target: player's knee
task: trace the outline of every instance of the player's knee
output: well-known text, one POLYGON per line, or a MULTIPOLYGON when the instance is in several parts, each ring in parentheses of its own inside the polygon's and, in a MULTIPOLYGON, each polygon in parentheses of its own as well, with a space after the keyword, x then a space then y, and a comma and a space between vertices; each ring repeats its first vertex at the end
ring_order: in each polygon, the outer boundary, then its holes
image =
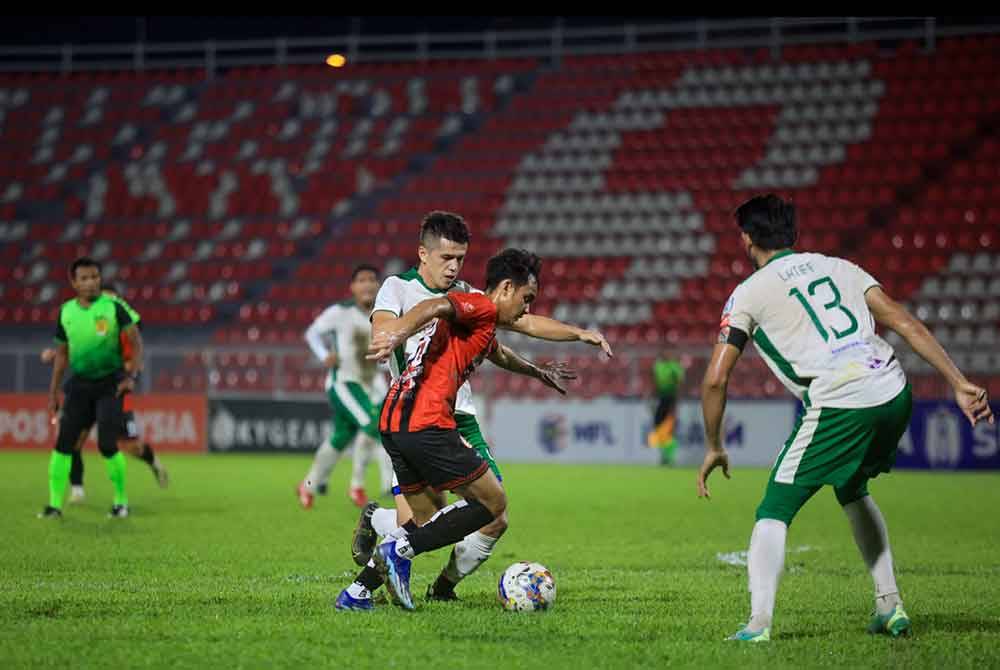
POLYGON ((98 445, 99 451, 104 458, 110 458, 114 456, 118 453, 117 441, 113 438, 109 439, 101 439, 99 434, 98 445))
POLYGON ((482 532, 486 535, 498 539, 505 533, 508 527, 508 516, 505 508, 503 513, 498 516, 487 526, 482 529, 482 532))
POLYGON ((75 447, 75 443, 62 439, 58 439, 54 448, 56 452, 66 455, 72 455, 76 451, 75 447))
POLYGON ((500 519, 506 516, 507 499, 504 490, 498 485, 495 491, 491 491, 489 495, 483 496, 480 502, 490 511, 493 516, 495 524, 500 519))
POLYGON ((869 495, 866 484, 860 487, 852 487, 844 489, 836 488, 835 493, 838 503, 843 507, 855 502, 869 495))
POLYGON ((757 509, 755 519, 757 521, 764 519, 771 519, 780 521, 789 526, 800 508, 765 500, 757 509))
POLYGON ((429 496, 430 494, 431 499, 436 510, 440 510, 447 506, 447 496, 445 491, 430 491, 429 496))
POLYGON ((335 435, 330 438, 330 445, 336 452, 342 452, 346 449, 353 439, 353 435, 348 438, 341 436, 335 435))
POLYGON ((142 444, 137 439, 125 439, 117 441, 118 449, 133 456, 140 457, 143 452, 142 444))

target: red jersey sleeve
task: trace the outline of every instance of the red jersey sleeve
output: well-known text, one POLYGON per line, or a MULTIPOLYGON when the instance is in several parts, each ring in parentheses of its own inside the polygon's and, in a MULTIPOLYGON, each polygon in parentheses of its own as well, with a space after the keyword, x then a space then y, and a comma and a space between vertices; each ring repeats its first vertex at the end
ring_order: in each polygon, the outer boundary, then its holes
POLYGON ((455 323, 460 323, 473 330, 484 327, 492 326, 496 324, 498 312, 495 305, 486 295, 478 293, 469 293, 453 292, 446 295, 455 310, 455 323))

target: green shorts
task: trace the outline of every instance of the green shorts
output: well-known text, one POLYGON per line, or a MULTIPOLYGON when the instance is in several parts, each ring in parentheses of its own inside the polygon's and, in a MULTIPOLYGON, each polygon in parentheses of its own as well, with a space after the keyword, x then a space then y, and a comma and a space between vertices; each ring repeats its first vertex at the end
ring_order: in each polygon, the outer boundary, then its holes
POLYGON ((489 447, 482 434, 479 424, 475 415, 456 413, 455 418, 458 432, 479 454, 489 465, 490 468, 496 476, 498 480, 502 481, 502 476, 489 447))
POLYGON ((908 427, 912 408, 911 388, 908 384, 894 399, 875 407, 855 409, 829 408, 810 408, 801 416, 772 468, 764 498, 757 510, 756 519, 774 518, 789 524, 808 499, 825 484, 833 486, 840 505, 846 505, 868 495, 867 482, 881 473, 890 471, 894 463, 899 442, 908 427))
POLYGON ((372 402, 368 394, 358 382, 337 381, 328 390, 328 397, 333 413, 332 423, 333 429, 330 440, 331 446, 338 451, 346 449, 361 430, 380 443, 380 437, 378 429, 380 407, 372 402))

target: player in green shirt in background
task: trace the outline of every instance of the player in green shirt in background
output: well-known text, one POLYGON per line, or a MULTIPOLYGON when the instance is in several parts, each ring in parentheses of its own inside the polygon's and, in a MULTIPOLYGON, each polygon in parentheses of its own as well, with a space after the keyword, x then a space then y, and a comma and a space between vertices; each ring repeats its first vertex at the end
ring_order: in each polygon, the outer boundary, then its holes
POLYGON ((75 260, 70 269, 70 281, 78 296, 61 306, 56 329, 56 352, 50 389, 49 409, 53 416, 60 416, 59 434, 49 462, 49 503, 38 516, 48 518, 60 518, 71 466, 72 454, 81 433, 96 422, 98 429, 98 448, 105 460, 115 492, 110 516, 120 518, 128 516, 125 459, 117 447, 118 428, 122 421, 123 395, 135 389, 135 375, 125 370, 120 334, 124 333, 136 361, 142 358, 142 342, 132 318, 122 304, 101 292, 101 268, 98 262, 86 257, 75 260), (65 401, 61 403, 59 391, 68 364, 73 374, 64 387, 65 401))
POLYGON ((661 465, 672 465, 675 459, 677 443, 674 433, 676 418, 675 413, 677 396, 685 376, 684 366, 668 351, 655 361, 652 368, 652 374, 658 401, 654 416, 653 429, 647 436, 647 443, 650 448, 659 448, 661 452, 661 465))
MULTIPOLYGON (((130 402, 133 394, 123 395, 123 420, 119 429, 118 448, 147 463, 161 488, 166 488, 169 480, 167 469, 158 457, 149 443, 140 439, 135 415, 130 402)), ((81 435, 72 456, 72 464, 70 472, 70 481, 71 491, 69 500, 71 503, 82 502, 85 497, 83 484, 84 466, 82 456, 82 451, 90 433, 90 426, 81 435)), ((113 285, 107 286, 102 284, 102 292, 121 303, 141 334, 142 328, 141 316, 122 298, 123 292, 113 285)), ((141 361, 135 361, 128 348, 128 336, 122 332, 119 339, 121 341, 126 372, 138 373, 141 368, 141 361)), ((44 349, 40 356, 43 363, 50 364, 55 358, 57 350, 53 347, 44 349)))

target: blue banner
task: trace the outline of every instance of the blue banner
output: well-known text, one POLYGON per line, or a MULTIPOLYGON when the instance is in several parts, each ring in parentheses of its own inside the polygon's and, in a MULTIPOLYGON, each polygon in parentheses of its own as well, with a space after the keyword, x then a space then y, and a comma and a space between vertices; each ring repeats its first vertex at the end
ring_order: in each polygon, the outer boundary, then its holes
MULTIPOLYGON (((1000 469, 1000 419, 993 425, 981 422, 974 429, 954 401, 915 401, 909 429, 900 442, 896 463, 898 468, 979 470, 984 469, 1000 469)), ((1000 418, 1000 404, 992 404, 994 414, 1000 418)))

